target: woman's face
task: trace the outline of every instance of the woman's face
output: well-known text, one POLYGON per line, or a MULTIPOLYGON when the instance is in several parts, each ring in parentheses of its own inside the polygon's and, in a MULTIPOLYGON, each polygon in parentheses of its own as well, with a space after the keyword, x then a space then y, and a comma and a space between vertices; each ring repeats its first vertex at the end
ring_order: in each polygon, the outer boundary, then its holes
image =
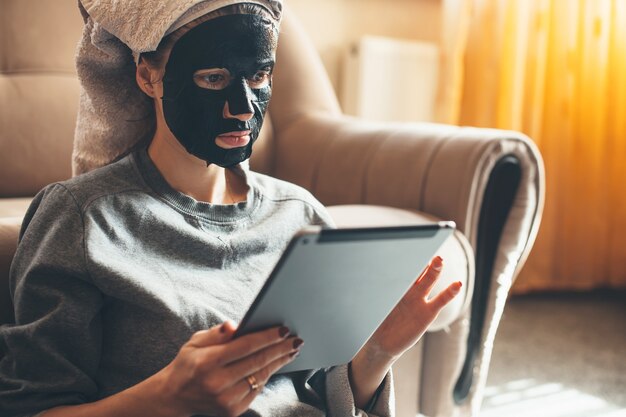
POLYGON ((277 31, 262 17, 255 15, 238 14, 218 17, 203 23, 192 29, 176 42, 169 57, 163 78, 163 112, 165 121, 173 134, 188 152, 209 163, 225 167, 235 165, 249 158, 252 151, 252 146, 258 137, 271 94, 271 76, 274 64, 277 41, 277 31))

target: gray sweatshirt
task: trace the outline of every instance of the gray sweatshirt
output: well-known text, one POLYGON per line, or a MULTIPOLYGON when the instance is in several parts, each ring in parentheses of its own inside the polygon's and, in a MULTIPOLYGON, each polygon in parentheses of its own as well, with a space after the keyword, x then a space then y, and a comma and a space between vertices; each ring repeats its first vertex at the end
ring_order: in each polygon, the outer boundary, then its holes
MULTIPOLYGON (((244 174, 250 188, 245 202, 232 205, 214 205, 196 201, 169 186, 143 149, 103 168, 45 188, 35 198, 25 218, 20 235, 20 243, 12 265, 10 280, 17 324, 0 328, 0 417, 32 415, 55 406, 91 402, 116 393, 151 376, 171 362, 179 350, 194 332, 229 320, 239 322, 294 233, 307 224, 332 225, 332 221, 323 206, 303 188, 247 170, 244 174)), ((305 371, 272 377, 244 416, 393 416, 393 399, 390 374, 386 377, 368 413, 355 408, 346 365, 315 371, 305 371)))

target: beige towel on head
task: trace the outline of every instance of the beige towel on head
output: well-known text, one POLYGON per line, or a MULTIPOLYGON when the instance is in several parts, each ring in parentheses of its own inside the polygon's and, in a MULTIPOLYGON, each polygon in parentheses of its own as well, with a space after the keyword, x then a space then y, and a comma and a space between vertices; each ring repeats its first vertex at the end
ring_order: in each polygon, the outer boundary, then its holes
POLYGON ((133 57, 141 53, 155 50, 163 37, 198 17, 229 5, 240 3, 254 3, 263 6, 279 21, 282 13, 282 0, 78 0, 85 22, 82 38, 78 45, 76 63, 81 90, 73 153, 73 174, 78 175, 108 164, 126 153, 143 139, 150 139, 155 129, 152 99, 146 96, 137 86, 135 78, 136 65, 133 57))

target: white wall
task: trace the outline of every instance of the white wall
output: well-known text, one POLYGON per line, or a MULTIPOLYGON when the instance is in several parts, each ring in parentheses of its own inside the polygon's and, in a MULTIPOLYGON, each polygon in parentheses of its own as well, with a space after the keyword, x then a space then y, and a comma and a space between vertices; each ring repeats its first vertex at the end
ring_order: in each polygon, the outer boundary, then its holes
POLYGON ((286 4, 298 17, 313 40, 319 51, 336 91, 340 91, 342 61, 345 53, 353 42, 363 35, 387 36, 405 39, 439 42, 441 15, 441 0, 286 0, 286 4))

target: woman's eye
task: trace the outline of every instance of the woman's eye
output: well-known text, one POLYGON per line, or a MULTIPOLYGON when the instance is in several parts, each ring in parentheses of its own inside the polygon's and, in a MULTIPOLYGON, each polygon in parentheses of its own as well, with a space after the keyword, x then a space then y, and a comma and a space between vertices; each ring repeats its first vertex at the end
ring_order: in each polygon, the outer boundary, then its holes
POLYGON ((223 76, 215 74, 210 74, 212 75, 209 75, 205 78, 211 83, 216 83, 222 80, 223 80, 223 76))
POLYGON ((199 71, 195 73, 193 78, 196 85, 202 88, 213 90, 221 90, 227 87, 231 81, 228 73, 224 71, 216 72, 203 72, 199 71))
POLYGON ((251 88, 256 88, 254 89, 262 88, 268 86, 270 81, 271 75, 269 71, 259 71, 252 76, 248 81, 251 88))

